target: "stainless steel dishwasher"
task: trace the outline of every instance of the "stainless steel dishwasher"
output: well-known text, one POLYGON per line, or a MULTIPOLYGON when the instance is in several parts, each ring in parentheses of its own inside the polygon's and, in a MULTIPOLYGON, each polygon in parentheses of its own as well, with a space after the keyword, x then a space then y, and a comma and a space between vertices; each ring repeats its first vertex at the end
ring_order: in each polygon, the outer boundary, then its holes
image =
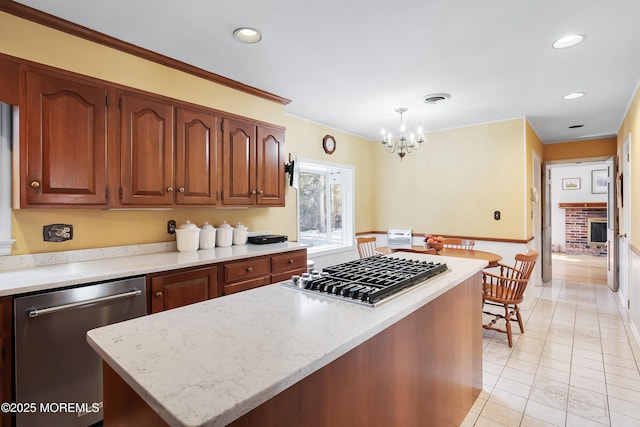
POLYGON ((144 276, 93 284, 14 298, 15 356, 15 375, 16 401, 27 405, 27 412, 16 413, 16 427, 59 426, 89 426, 102 420, 102 368, 101 359, 87 343, 86 332, 94 328, 141 316, 146 314, 146 289, 144 276))

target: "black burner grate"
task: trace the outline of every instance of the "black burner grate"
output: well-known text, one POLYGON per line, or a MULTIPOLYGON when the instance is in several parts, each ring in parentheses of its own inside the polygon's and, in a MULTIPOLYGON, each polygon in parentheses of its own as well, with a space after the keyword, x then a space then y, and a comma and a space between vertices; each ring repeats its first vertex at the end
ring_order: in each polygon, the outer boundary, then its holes
POLYGON ((310 292, 325 294, 370 305, 374 305, 391 296, 447 271, 447 266, 443 263, 379 256, 374 256, 348 262, 323 269, 322 277, 316 278, 301 282, 296 286, 310 292))

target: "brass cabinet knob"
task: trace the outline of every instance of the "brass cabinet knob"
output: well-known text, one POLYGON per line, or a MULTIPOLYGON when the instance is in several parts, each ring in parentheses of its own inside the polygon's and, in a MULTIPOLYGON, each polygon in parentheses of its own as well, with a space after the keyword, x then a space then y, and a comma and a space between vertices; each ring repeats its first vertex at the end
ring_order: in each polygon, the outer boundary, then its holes
POLYGON ((165 190, 168 192, 173 192, 173 188, 171 187, 169 187, 165 190))
POLYGON ((264 194, 264 192, 265 191, 261 190, 260 189, 259 194, 264 194))
POLYGON ((251 193, 252 194, 256 194, 256 190, 252 190, 251 193))
POLYGON ((40 183, 37 181, 32 181, 30 184, 31 187, 35 189, 39 188, 40 187, 40 183))
POLYGON ((289 264, 293 264, 294 260, 293 259, 289 259, 288 262, 289 264))
POLYGON ((158 292, 154 295, 157 297, 162 297, 163 293, 162 295, 162 292, 158 292))
POLYGON ((249 273, 251 273, 253 271, 252 267, 249 267, 245 270, 249 273))
POLYGON ((178 191, 181 193, 184 193, 185 192, 185 188, 184 187, 180 187, 178 191))

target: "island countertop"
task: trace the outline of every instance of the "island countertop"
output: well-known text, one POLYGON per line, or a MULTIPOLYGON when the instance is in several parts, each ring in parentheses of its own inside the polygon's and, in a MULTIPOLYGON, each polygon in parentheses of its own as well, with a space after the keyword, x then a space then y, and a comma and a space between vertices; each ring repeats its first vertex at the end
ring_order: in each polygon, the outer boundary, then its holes
POLYGON ((262 245, 249 244, 188 252, 177 252, 177 251, 118 257, 96 260, 72 262, 29 268, 4 271, 0 271, 0 296, 12 295, 36 291, 40 291, 94 282, 110 280, 151 273, 210 264, 258 256, 274 254, 305 248, 309 245, 290 242, 262 245))
POLYGON ((357 346, 479 272, 488 264, 483 261, 408 253, 393 255, 404 258, 446 262, 450 270, 377 307, 369 307, 302 292, 275 284, 88 331, 88 342, 114 371, 163 419, 171 426, 221 426, 226 425, 357 346))

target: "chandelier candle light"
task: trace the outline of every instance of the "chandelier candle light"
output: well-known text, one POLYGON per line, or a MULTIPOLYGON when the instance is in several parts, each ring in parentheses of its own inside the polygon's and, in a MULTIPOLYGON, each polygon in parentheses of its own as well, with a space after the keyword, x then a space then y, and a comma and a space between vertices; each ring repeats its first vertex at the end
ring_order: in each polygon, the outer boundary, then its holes
POLYGON ((420 127, 417 128, 416 133, 406 131, 403 114, 408 110, 404 107, 401 107, 394 110, 400 114, 400 133, 398 137, 394 138, 391 133, 386 133, 384 129, 381 131, 383 138, 381 142, 386 150, 391 153, 397 153, 402 160, 406 154, 420 149, 421 145, 424 141, 424 135, 420 127))

